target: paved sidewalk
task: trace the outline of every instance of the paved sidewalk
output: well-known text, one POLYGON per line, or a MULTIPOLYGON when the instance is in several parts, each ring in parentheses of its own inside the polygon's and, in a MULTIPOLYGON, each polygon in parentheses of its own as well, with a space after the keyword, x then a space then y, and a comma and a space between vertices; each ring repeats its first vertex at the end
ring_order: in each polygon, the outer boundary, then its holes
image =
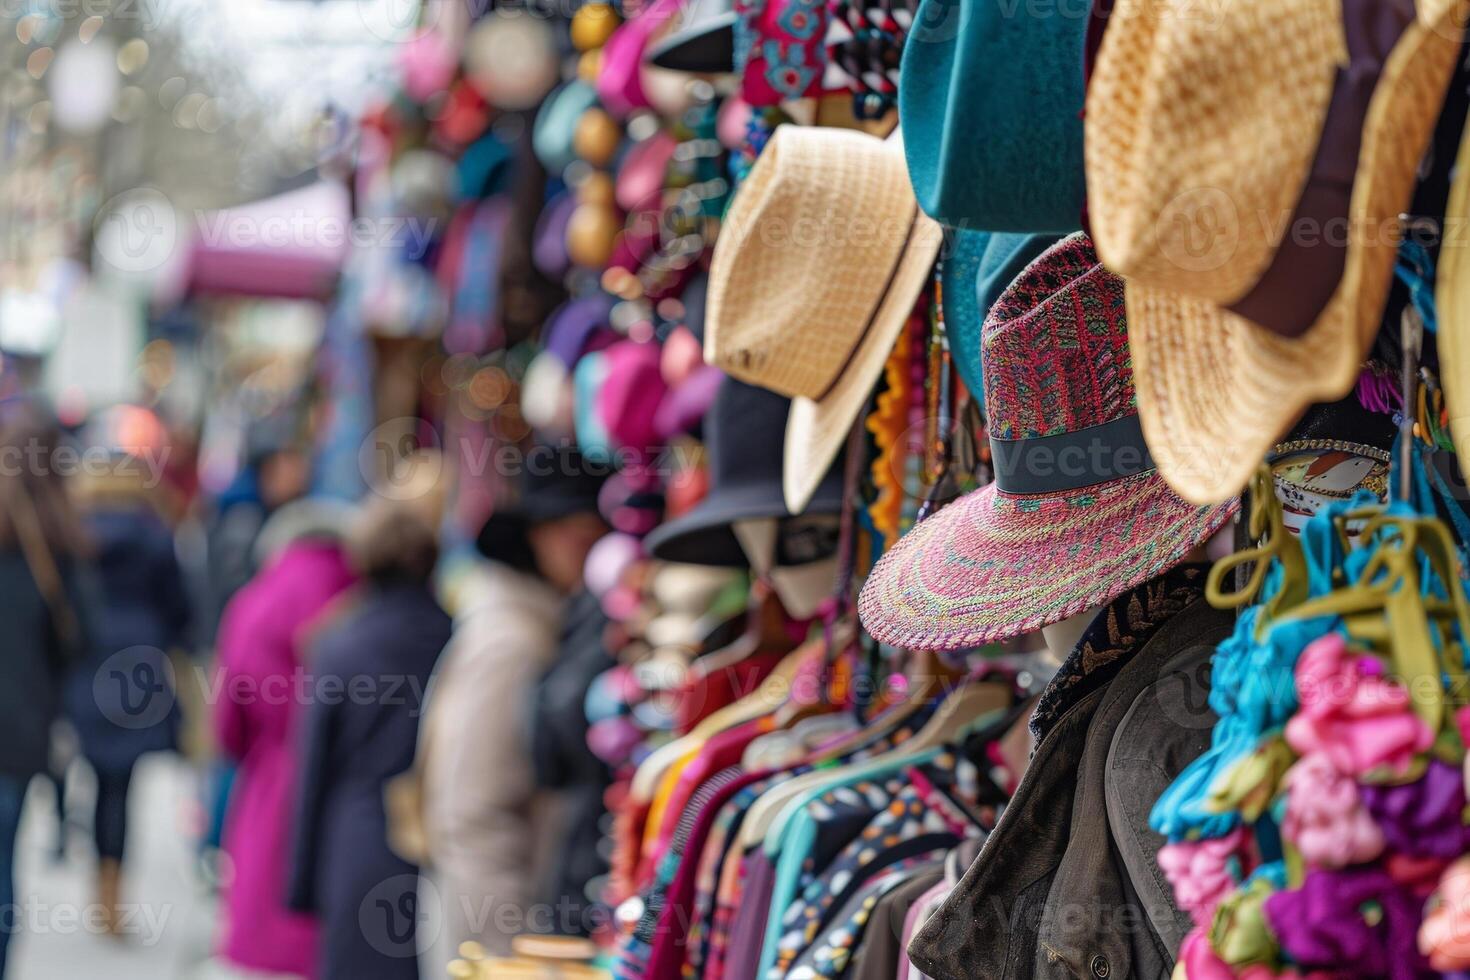
MULTIPOLYGON (((67 862, 56 863, 51 853, 55 832, 52 804, 43 786, 35 786, 30 794, 17 851, 17 892, 22 911, 20 932, 11 943, 9 980, 232 980, 233 975, 210 961, 209 954, 216 923, 217 905, 201 884, 195 870, 194 833, 188 828, 195 812, 197 785, 192 769, 178 757, 162 755, 146 758, 135 774, 130 809, 128 870, 122 895, 130 913, 123 926, 130 934, 120 940, 96 933, 92 861, 89 844, 81 831, 72 831, 67 862)), ((87 801, 74 800, 73 809, 87 801)))

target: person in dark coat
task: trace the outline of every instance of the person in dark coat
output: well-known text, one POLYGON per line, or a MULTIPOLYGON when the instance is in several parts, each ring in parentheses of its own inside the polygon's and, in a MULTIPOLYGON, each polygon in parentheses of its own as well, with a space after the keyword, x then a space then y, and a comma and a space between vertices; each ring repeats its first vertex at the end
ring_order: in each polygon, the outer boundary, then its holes
POLYGON ((97 903, 105 912, 104 924, 110 933, 117 930, 130 783, 136 762, 145 754, 176 749, 180 715, 167 652, 184 644, 189 620, 189 605, 171 531, 161 516, 158 486, 151 486, 136 460, 119 451, 105 474, 88 474, 80 479, 77 495, 93 561, 95 599, 87 652, 67 677, 63 710, 80 738, 81 753, 95 772, 97 785, 93 827, 97 858, 97 903))
POLYGON ((13 873, 15 845, 25 793, 31 778, 47 769, 52 724, 57 713, 65 667, 84 649, 88 615, 83 538, 63 485, 63 477, 52 464, 59 441, 59 431, 39 409, 27 402, 0 402, 0 597, 0 630, 4 683, 0 688, 0 975, 4 975, 7 944, 18 926, 13 873))
POLYGON ((384 500, 370 505, 353 530, 351 554, 364 582, 345 610, 322 630, 312 651, 313 694, 303 733, 290 903, 296 909, 316 912, 321 922, 318 980, 418 980, 416 940, 418 869, 389 850, 384 785, 413 765, 424 691, 440 653, 451 636, 451 621, 430 592, 429 581, 439 555, 434 531, 419 509, 384 500))

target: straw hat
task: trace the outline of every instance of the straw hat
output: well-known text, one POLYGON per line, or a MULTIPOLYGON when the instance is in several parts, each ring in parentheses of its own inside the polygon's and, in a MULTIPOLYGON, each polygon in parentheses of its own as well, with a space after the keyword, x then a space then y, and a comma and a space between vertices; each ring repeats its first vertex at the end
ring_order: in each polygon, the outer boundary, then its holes
POLYGON ((914 649, 962 649, 1018 636, 1106 603, 1176 565, 1231 518, 1237 502, 1197 508, 1178 498, 1153 468, 1138 425, 1121 281, 1100 265, 1089 238, 1079 233, 1062 240, 1029 265, 991 308, 982 337, 984 396, 997 481, 964 497, 920 523, 878 562, 862 591, 859 607, 863 625, 879 641, 914 649))
POLYGON ((1463 31, 1466 0, 1319 0, 1241 0, 1220 6, 1207 18, 1183 9, 1189 0, 1164 0, 1146 13, 1111 17, 1088 92, 1085 150, 1090 216, 1101 260, 1126 279, 1143 432, 1165 478, 1189 501, 1219 501, 1238 491, 1268 449, 1310 403, 1340 398, 1353 386, 1380 323, 1395 265, 1398 215, 1410 204, 1418 167, 1441 106, 1463 31))
POLYGON ((1463 232, 1465 223, 1470 220, 1470 129, 1467 129, 1458 150, 1444 223, 1447 233, 1439 253, 1436 286, 1436 302, 1439 325, 1437 335, 1440 368, 1452 441, 1461 460, 1470 460, 1470 359, 1462 333, 1470 322, 1470 244, 1466 243, 1463 232))
POLYGON ((792 513, 801 513, 837 455, 868 398, 929 274, 943 237, 939 226, 917 208, 900 146, 857 131, 787 125, 777 129, 741 187, 725 219, 712 261, 706 311, 705 358, 729 375, 794 399, 786 428, 783 479, 785 502, 792 513))

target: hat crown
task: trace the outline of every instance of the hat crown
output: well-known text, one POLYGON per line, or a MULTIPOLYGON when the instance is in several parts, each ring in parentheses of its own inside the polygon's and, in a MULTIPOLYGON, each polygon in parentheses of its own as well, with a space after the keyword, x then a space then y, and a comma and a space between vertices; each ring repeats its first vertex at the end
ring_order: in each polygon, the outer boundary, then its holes
POLYGON ((1089 237, 1080 233, 1062 240, 1032 262, 997 300, 985 322, 982 352, 987 417, 991 437, 1004 440, 1029 439, 1074 432, 1137 414, 1132 366, 1127 337, 1123 281, 1102 267, 1089 237))
POLYGON ((705 321, 705 359, 738 379, 793 397, 820 398, 836 381, 882 304, 892 276, 908 248, 920 247, 917 240, 939 229, 921 220, 899 146, 861 132, 819 127, 780 126, 738 192, 724 222, 712 260, 705 321))

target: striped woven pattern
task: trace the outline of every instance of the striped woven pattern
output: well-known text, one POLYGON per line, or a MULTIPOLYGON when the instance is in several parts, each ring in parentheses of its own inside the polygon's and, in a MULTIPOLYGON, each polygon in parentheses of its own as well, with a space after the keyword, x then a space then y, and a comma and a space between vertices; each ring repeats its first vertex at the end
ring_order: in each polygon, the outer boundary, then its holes
MULTIPOLYGON (((879 641, 911 649, 957 650, 1018 636, 1104 604, 1173 567, 1230 519, 1238 501, 1205 507, 1192 506, 1175 495, 1155 471, 1054 495, 1019 496, 1002 493, 993 485, 966 496, 914 528, 875 567, 862 592, 859 609, 864 627, 879 641)), ((1072 432, 1134 413, 1134 392, 1121 281, 1100 267, 1089 239, 1079 234, 1060 241, 1029 266, 993 307, 984 332, 986 407, 997 437, 1016 438, 1072 432)))

